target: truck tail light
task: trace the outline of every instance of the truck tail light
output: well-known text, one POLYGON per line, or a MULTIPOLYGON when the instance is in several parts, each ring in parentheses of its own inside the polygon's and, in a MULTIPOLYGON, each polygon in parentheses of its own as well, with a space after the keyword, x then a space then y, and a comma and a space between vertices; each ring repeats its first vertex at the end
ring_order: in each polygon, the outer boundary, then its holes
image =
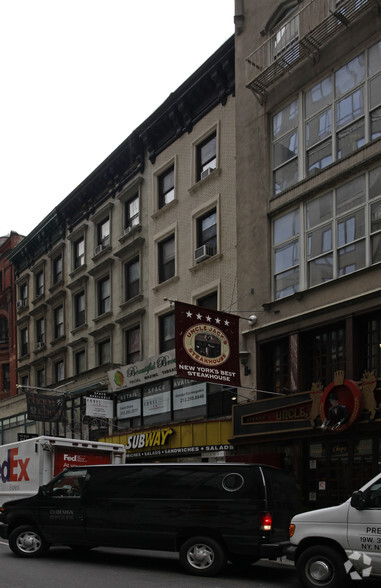
POLYGON ((271 531, 272 525, 272 514, 268 512, 262 512, 260 516, 260 527, 262 531, 271 531))
POLYGON ((289 527, 289 534, 290 538, 292 538, 295 532, 295 524, 293 524, 291 523, 289 527))

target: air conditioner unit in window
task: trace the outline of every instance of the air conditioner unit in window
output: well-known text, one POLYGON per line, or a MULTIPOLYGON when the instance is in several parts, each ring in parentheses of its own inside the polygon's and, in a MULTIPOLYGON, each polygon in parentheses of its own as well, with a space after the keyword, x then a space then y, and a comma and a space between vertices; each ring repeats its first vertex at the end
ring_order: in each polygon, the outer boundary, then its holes
POLYGON ((194 258, 196 263, 199 263, 215 254, 214 248, 206 245, 203 245, 195 250, 194 254, 194 258))
POLYGON ((124 235, 125 235, 129 234, 132 229, 132 226, 127 226, 124 230, 124 235))
POLYGON ((201 172, 201 176, 200 178, 201 180, 205 178, 213 172, 211 171, 214 171, 214 169, 210 167, 201 172))
POLYGON ((38 341, 36 345, 36 349, 37 351, 42 349, 44 347, 44 343, 42 341, 38 341))
POLYGON ((24 305, 24 300, 20 299, 21 300, 17 300, 16 304, 16 308, 22 308, 24 305))
POLYGON ((94 252, 94 256, 98 255, 104 248, 103 244, 101 244, 96 247, 95 246, 94 252))

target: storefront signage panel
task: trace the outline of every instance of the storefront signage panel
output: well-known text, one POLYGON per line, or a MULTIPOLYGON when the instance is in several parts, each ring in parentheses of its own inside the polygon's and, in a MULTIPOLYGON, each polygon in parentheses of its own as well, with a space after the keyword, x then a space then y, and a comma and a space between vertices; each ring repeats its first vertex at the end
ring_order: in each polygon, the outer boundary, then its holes
POLYGON ((86 415, 95 418, 113 418, 113 401, 106 394, 102 393, 95 393, 90 396, 86 397, 86 415))
POLYGON ((173 407, 175 411, 180 410, 191 408, 198 406, 206 405, 206 383, 196 383, 195 384, 177 388, 174 389, 173 396, 173 401, 174 405, 173 407))
POLYGON ((124 366, 108 372, 111 389, 114 393, 123 390, 139 386, 176 375, 176 369, 175 350, 170 350, 157 356, 151 357, 145 360, 124 366))
POLYGON ((177 374, 181 377, 217 384, 240 386, 239 339, 239 320, 238 316, 175 301, 175 322, 176 358, 177 374))

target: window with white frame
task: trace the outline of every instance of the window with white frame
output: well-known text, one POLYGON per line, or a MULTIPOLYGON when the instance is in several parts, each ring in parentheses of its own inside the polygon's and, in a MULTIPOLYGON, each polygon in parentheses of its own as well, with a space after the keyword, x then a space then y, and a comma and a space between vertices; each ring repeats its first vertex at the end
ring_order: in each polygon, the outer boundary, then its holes
POLYGON ((124 232, 127 232, 139 225, 140 219, 140 204, 139 191, 130 198, 124 203, 125 213, 124 232))
POLYGON ((73 249, 74 267, 75 269, 80 267, 84 265, 85 263, 85 238, 86 237, 82 236, 80 238, 76 240, 73 244, 73 249))
POLYGON ((158 176, 158 207, 159 209, 163 207, 167 204, 173 201, 175 197, 175 172, 174 165, 173 165, 158 176))
POLYGON ((214 132, 196 146, 196 181, 202 179, 217 167, 217 134, 215 130, 214 132))
POLYGON ((138 256, 125 264, 125 299, 126 301, 138 295, 140 291, 140 261, 138 256))
POLYGON ((316 197, 277 218, 273 222, 273 260, 274 298, 278 299, 304 289, 316 286, 377 263, 381 262, 381 166, 354 178, 330 191, 316 197))
POLYGON ((110 245, 110 219, 108 215, 107 217, 97 224, 97 247, 102 246, 100 247, 105 247, 109 245, 110 245))
POLYGON ((141 343, 140 330, 140 326, 135 326, 125 331, 125 359, 126 365, 138 362, 140 359, 140 351, 141 343))
POLYGON ((175 275, 175 236, 176 235, 172 234, 158 243, 158 270, 159 284, 169 279, 175 275))
POLYGON ((272 117, 272 153, 273 175, 273 193, 278 194, 305 178, 312 176, 334 162, 346 157, 367 143, 381 136, 381 41, 352 59, 336 71, 317 82, 310 88, 302 92, 281 110, 272 117))
POLYGON ((111 285, 110 276, 108 275, 103 278, 99 280, 97 284, 98 304, 98 315, 101 315, 107 312, 111 312, 111 285))
POLYGON ((54 309, 54 338, 56 339, 63 336, 64 334, 64 309, 62 304, 54 309))

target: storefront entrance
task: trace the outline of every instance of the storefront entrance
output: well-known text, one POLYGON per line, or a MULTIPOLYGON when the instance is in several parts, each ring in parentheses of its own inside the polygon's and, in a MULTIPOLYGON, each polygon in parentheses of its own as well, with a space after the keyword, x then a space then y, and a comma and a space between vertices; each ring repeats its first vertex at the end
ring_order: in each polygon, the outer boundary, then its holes
POLYGON ((308 444, 308 458, 306 487, 309 493, 304 497, 309 508, 320 508, 338 504, 343 502, 350 496, 352 492, 360 487, 375 475, 379 463, 381 441, 377 438, 369 438, 357 440, 348 439, 338 440, 327 439, 322 442, 312 442, 308 444))

